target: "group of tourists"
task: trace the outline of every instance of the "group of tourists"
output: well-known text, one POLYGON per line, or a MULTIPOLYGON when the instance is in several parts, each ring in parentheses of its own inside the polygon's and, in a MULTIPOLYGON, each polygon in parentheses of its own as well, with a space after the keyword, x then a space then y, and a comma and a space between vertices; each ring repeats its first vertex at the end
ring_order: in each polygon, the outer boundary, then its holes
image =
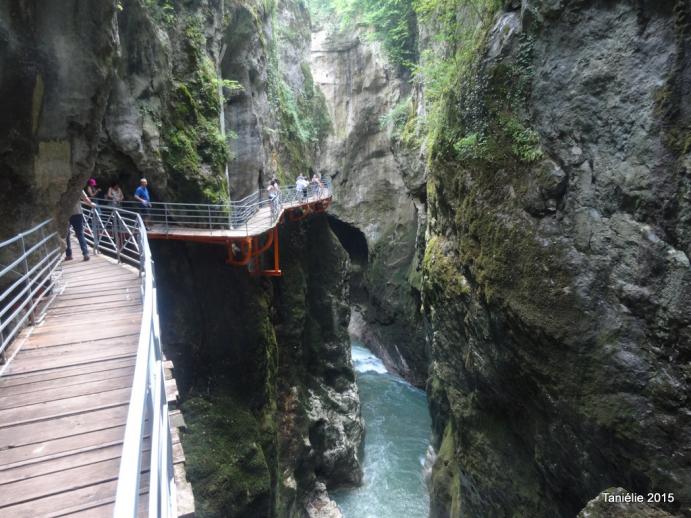
MULTIPOLYGON (((87 183, 72 211, 69 221, 67 232, 66 260, 72 260, 72 252, 70 238, 70 227, 74 230, 85 261, 90 260, 86 241, 84 235, 84 225, 82 209, 82 203, 86 204, 97 210, 100 205, 119 208, 126 199, 118 181, 111 182, 104 195, 95 178, 90 178, 87 183)), ((139 185, 134 192, 133 198, 136 202, 136 207, 143 219, 146 229, 149 231, 151 202, 147 180, 142 178, 139 185)), ((298 195, 306 202, 310 192, 321 195, 324 185, 319 175, 315 173, 309 182, 303 174, 298 175, 295 186, 298 195)), ((274 177, 267 188, 268 195, 271 202, 271 211, 274 216, 278 213, 280 202, 280 189, 278 179, 274 177)))
MULTIPOLYGON (((296 180, 295 187, 297 193, 303 200, 307 200, 310 190, 320 196, 324 185, 319 175, 314 173, 310 182, 304 175, 299 174, 296 180)), ((270 182, 267 188, 268 195, 271 202, 272 213, 275 214, 278 210, 280 194, 281 193, 278 180, 275 176, 270 182)))
POLYGON ((122 189, 117 181, 112 181, 103 197, 103 190, 98 187, 96 179, 92 178, 87 183, 86 190, 86 194, 89 198, 94 199, 103 198, 106 204, 115 207, 120 207, 124 199, 124 195, 122 189))
POLYGON ((307 200, 309 189, 311 189, 315 193, 320 194, 323 187, 323 184, 319 175, 315 173, 312 177, 311 181, 308 181, 306 177, 299 173, 296 183, 296 191, 302 196, 303 200, 307 200))
MULTIPOLYGON (((103 190, 99 188, 96 179, 90 178, 87 183, 85 189, 81 191, 80 197, 74 206, 68 222, 66 241, 66 253, 65 260, 73 260, 70 236, 70 230, 74 229, 85 262, 89 260, 89 254, 86 240, 84 234, 84 224, 82 204, 86 204, 96 210, 98 209, 97 201, 105 206, 120 208, 124 200, 124 195, 118 181, 112 181, 103 198, 103 190)), ((133 196, 137 203, 137 207, 148 231, 149 223, 151 203, 147 180, 143 177, 133 196)))

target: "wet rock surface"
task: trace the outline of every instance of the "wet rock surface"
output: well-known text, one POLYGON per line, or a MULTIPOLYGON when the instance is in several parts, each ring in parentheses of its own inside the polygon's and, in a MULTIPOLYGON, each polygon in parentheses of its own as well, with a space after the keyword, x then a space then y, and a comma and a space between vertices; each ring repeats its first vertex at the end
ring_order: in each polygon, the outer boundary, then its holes
POLYGON ((616 484, 641 493, 650 490, 675 493, 677 501, 664 507, 676 513, 690 497, 688 391, 691 333, 686 308, 691 300, 691 236, 688 225, 688 148, 679 148, 665 135, 688 131, 688 123, 675 118, 687 105, 689 61, 688 6, 681 1, 634 7, 627 3, 565 2, 524 2, 518 27, 518 11, 499 14, 495 27, 504 23, 510 30, 490 32, 476 80, 480 116, 491 122, 493 97, 512 90, 506 79, 517 70, 528 70, 530 85, 523 116, 538 134, 542 157, 530 163, 437 163, 433 171, 437 191, 430 205, 431 235, 426 251, 424 301, 430 326, 432 377, 428 386, 439 452, 432 479, 433 516, 575 515, 594 494, 616 484), (660 102, 674 105, 661 111, 660 102))

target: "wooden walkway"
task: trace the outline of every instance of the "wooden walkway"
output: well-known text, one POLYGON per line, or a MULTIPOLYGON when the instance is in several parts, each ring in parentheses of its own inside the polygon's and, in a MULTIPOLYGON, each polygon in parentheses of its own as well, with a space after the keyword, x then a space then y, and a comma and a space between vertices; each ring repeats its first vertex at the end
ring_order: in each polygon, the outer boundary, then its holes
POLYGON ((279 217, 274 222, 270 206, 262 206, 245 224, 233 229, 222 229, 192 228, 181 226, 177 227, 173 225, 167 226, 160 224, 153 224, 147 233, 149 240, 164 239, 175 239, 188 240, 223 241, 229 239, 236 239, 261 236, 276 227, 285 213, 292 210, 305 208, 317 204, 330 204, 332 197, 328 190, 326 196, 311 195, 299 201, 283 203, 280 207, 279 217))
MULTIPOLYGON (((0 517, 74 516, 111 516, 116 489, 121 450, 141 323, 142 310, 138 272, 99 256, 92 256, 90 262, 83 262, 77 246, 74 260, 63 264, 64 292, 56 298, 42 323, 23 332, 8 355, 9 361, 0 377, 0 517)), ((145 508, 147 498, 141 498, 141 508, 145 508)))

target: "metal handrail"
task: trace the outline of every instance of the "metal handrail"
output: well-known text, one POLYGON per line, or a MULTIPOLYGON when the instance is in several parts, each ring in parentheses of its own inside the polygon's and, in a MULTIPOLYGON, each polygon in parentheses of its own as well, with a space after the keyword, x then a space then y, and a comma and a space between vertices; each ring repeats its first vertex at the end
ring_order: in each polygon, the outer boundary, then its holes
POLYGON ((168 231, 172 228, 194 228, 210 230, 230 230, 242 232, 248 237, 259 224, 263 228, 271 228, 276 224, 284 209, 331 198, 332 192, 331 182, 326 178, 321 185, 310 184, 304 194, 292 186, 281 188, 276 199, 271 200, 267 191, 260 190, 238 201, 231 201, 225 204, 201 204, 153 202, 146 208, 139 202, 127 201, 121 202, 116 206, 111 205, 108 200, 98 199, 93 200, 104 214, 117 207, 144 216, 148 223, 158 230, 168 231), (263 209, 268 209, 267 216, 258 220, 252 220, 263 209))
POLYGON ((46 232, 53 220, 49 219, 30 229, 0 243, 0 256, 10 263, 0 269, 0 285, 6 285, 0 293, 0 358, 2 358, 8 345, 15 339, 24 327, 40 322, 43 318, 47 309, 59 292, 58 282, 61 276, 60 245, 56 232, 46 232), (12 251, 13 244, 19 250, 12 251), (10 275, 16 276, 14 280, 9 279, 10 275))
MULTIPOLYGON (((142 282, 143 313, 132 390, 129 405, 117 487, 114 517, 137 515, 145 438, 150 438, 151 450, 149 470, 149 517, 176 517, 176 500, 171 437, 169 425, 156 290, 151 253, 142 214, 126 209, 130 207, 141 208, 141 203, 125 202, 115 208, 95 199, 97 206, 83 205, 85 236, 96 252, 109 255, 117 260, 138 266, 142 282)), ((236 229, 243 226, 248 236, 254 225, 276 225, 285 209, 331 197, 331 185, 327 182, 325 186, 313 187, 307 192, 299 192, 293 187, 283 188, 273 200, 259 191, 239 201, 222 205, 202 204, 152 203, 148 214, 154 224, 162 224, 166 227, 192 225, 215 229, 236 229), (269 208, 265 221, 249 221, 264 208, 269 208)))
POLYGON ((141 483, 142 460, 146 437, 150 441, 149 477, 148 517, 177 517, 177 511, 171 436, 168 417, 168 407, 165 385, 156 289, 152 257, 143 220, 139 214, 119 208, 93 208, 84 204, 83 210, 87 240, 94 246, 95 251, 138 266, 140 272, 143 304, 142 321, 136 357, 136 361, 121 458, 113 517, 137 516, 141 483))

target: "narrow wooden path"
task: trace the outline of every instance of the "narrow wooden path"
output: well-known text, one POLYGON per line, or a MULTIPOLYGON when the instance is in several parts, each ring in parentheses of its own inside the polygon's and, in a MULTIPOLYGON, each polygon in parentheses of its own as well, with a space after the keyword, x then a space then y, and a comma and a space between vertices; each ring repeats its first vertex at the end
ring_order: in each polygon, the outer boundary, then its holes
MULTIPOLYGON (((64 292, 56 298, 42 323, 23 332, 8 355, 9 361, 0 377, 0 517, 74 516, 112 516, 121 452, 141 324, 142 309, 138 271, 98 256, 92 256, 90 261, 83 263, 77 246, 75 260, 63 264, 64 292)), ((140 498, 140 508, 144 510, 148 499, 140 498)), ((147 487, 144 475, 142 487, 147 487)))
POLYGON ((192 228, 184 226, 168 225, 157 223, 152 224, 148 234, 149 240, 163 239, 188 238, 229 239, 261 236, 276 227, 285 213, 294 209, 298 209, 321 203, 331 203, 331 193, 326 190, 319 195, 314 194, 296 201, 282 203, 278 209, 278 217, 274 219, 270 205, 261 206, 253 216, 245 224, 233 229, 211 228, 192 228))

